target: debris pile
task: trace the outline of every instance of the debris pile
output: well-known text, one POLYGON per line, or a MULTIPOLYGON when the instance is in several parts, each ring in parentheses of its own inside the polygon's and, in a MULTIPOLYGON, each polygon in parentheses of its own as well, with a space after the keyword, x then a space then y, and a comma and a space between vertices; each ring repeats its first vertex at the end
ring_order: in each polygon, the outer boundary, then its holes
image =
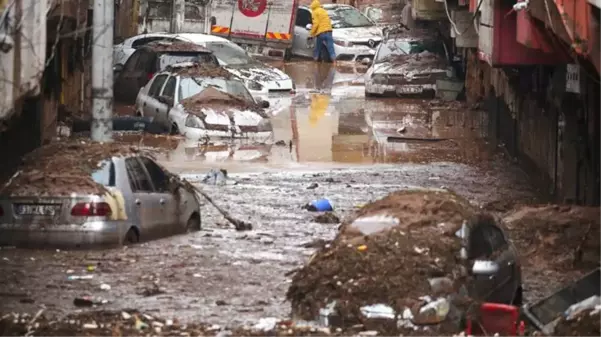
POLYGON ((287 297, 291 303, 293 317, 307 320, 326 317, 331 325, 339 325, 344 328, 357 324, 374 325, 376 330, 390 334, 405 333, 429 334, 456 332, 454 325, 447 322, 455 319, 453 309, 470 303, 466 296, 454 296, 459 288, 467 282, 460 257, 461 241, 455 234, 467 221, 480 221, 475 210, 467 201, 451 192, 440 190, 413 190, 392 193, 385 198, 364 206, 353 219, 342 224, 341 231, 334 241, 317 252, 308 263, 294 275, 287 297), (366 315, 376 305, 391 312, 385 315, 366 315), (417 325, 439 324, 425 330, 417 325), (391 322, 390 315, 399 319, 391 322))
POLYGON ((504 219, 513 240, 524 257, 524 264, 530 267, 543 266, 548 269, 565 270, 579 269, 588 270, 599 266, 600 234, 600 209, 596 207, 585 207, 566 205, 546 205, 544 206, 526 206, 508 214, 504 219))
POLYGON ((572 317, 561 318, 555 327, 554 335, 559 336, 601 336, 601 330, 600 328, 601 322, 600 312, 598 308, 594 309, 590 309, 580 312, 572 317))
POLYGON ((50 195, 54 196, 69 195, 75 192, 79 193, 102 194, 104 190, 103 186, 92 179, 92 173, 100 169, 102 161, 109 159, 114 156, 125 156, 139 154, 152 155, 151 151, 143 151, 128 144, 118 142, 106 143, 99 143, 79 141, 70 141, 66 142, 57 142, 37 149, 25 156, 19 169, 12 177, 0 190, 0 194, 16 196, 39 195, 50 195))
POLYGON ((214 109, 212 110, 231 114, 232 109, 248 110, 258 113, 263 118, 267 118, 269 117, 259 105, 253 101, 245 100, 241 98, 219 90, 212 87, 208 87, 199 93, 195 95, 185 99, 181 102, 187 112, 195 114, 204 120, 205 116, 201 109, 214 109))

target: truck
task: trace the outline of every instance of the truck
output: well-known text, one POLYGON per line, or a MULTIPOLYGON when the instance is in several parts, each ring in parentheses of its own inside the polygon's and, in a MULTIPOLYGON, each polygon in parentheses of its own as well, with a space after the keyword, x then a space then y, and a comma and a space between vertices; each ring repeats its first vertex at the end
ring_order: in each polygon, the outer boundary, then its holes
POLYGON ((210 33, 226 38, 246 49, 251 54, 275 58, 281 58, 290 56, 289 50, 292 46, 298 0, 279 1, 271 0, 212 0, 210 11, 210 33))
POLYGON ((46 21, 48 9, 48 1, 30 0, 18 0, 14 1, 0 0, 0 94, 3 98, 0 102, 0 133, 8 128, 9 121, 15 116, 26 110, 30 111, 33 107, 27 103, 36 102, 33 106, 41 110, 42 103, 41 79, 45 68, 46 58, 46 21))

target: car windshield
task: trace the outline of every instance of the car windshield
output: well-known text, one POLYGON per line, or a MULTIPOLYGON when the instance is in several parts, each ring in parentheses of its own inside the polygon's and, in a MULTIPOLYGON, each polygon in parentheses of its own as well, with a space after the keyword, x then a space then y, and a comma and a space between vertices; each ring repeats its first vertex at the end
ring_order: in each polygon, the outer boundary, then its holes
POLYGON ((232 43, 226 42, 207 42, 206 47, 214 53, 214 55, 226 65, 242 65, 256 62, 246 53, 246 51, 238 46, 232 43))
POLYGON ((182 78, 181 82, 182 100, 195 95, 209 87, 213 87, 218 90, 241 98, 245 100, 254 102, 252 95, 248 91, 242 82, 235 80, 227 80, 223 78, 197 77, 192 78, 182 78))
POLYGON ((327 11, 332 23, 333 28, 342 28, 365 27, 370 27, 374 25, 369 19, 356 9, 352 7, 336 7, 338 8, 328 9, 327 11))
POLYGON ((184 52, 186 53, 167 53, 159 55, 159 63, 160 71, 164 71, 168 66, 179 63, 191 62, 196 63, 206 63, 213 64, 215 63, 212 55, 207 53, 184 52))
POLYGON ((426 51, 438 54, 441 52, 440 48, 440 44, 433 41, 421 41, 399 40, 391 40, 381 44, 376 56, 375 63, 385 62, 396 56, 416 54, 426 51))

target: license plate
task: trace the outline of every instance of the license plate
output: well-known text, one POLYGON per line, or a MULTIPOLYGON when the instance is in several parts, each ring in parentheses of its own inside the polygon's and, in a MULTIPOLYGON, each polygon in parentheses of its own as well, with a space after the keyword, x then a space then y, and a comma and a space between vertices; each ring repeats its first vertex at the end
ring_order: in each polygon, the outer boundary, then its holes
POLYGON ((15 207, 15 211, 17 215, 28 215, 49 216, 55 216, 58 212, 60 208, 60 205, 48 204, 16 204, 15 207))
POLYGON ((408 87, 410 86, 406 86, 398 88, 397 88, 396 92, 399 94, 414 94, 421 93, 423 92, 423 88, 419 86, 414 86, 408 87))

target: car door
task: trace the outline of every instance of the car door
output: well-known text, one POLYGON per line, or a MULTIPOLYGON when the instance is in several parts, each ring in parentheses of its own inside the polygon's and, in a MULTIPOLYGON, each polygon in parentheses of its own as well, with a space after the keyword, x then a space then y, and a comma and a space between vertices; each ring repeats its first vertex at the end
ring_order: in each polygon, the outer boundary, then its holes
POLYGON ((313 53, 313 47, 314 45, 313 38, 310 39, 309 32, 306 28, 307 24, 312 24, 312 18, 311 13, 309 10, 302 8, 298 8, 297 13, 294 30, 293 50, 293 54, 296 55, 308 57, 312 57, 313 53))
POLYGON ((146 170, 154 187, 154 200, 158 203, 153 212, 154 218, 155 216, 156 225, 160 227, 160 233, 173 234, 181 231, 185 226, 179 226, 180 223, 178 215, 178 211, 180 206, 178 203, 179 199, 169 190, 169 177, 163 169, 152 160, 150 158, 141 156, 139 159, 146 170))
POLYGON ((135 89, 131 88, 135 85, 135 72, 137 64, 140 54, 135 52, 127 61, 115 81, 114 88, 115 101, 126 103, 131 96, 133 95, 137 96, 138 90, 133 93, 130 92, 135 89))
POLYGON ((135 212, 139 221, 138 225, 140 233, 140 237, 143 241, 147 237, 151 237, 154 225, 154 221, 153 209, 155 208, 155 204, 153 200, 153 195, 154 190, 149 177, 142 164, 138 161, 136 157, 125 158, 125 165, 129 182, 131 187, 134 206, 133 212, 135 212))
POLYGON ((155 77, 149 89, 148 94, 144 101, 142 103, 142 108, 144 115, 150 117, 154 119, 158 122, 159 103, 158 98, 167 79, 168 78, 168 74, 160 74, 155 77))
MULTIPOLYGON (((158 101, 158 96, 157 101, 158 103, 156 112, 156 116, 157 122, 161 123, 162 125, 171 126, 171 123, 168 116, 170 109, 174 106, 171 104, 167 104, 163 102, 158 101)), ((171 100, 171 102, 175 102, 175 98, 177 83, 177 76, 170 76, 167 80, 159 96, 167 98, 171 100)))

